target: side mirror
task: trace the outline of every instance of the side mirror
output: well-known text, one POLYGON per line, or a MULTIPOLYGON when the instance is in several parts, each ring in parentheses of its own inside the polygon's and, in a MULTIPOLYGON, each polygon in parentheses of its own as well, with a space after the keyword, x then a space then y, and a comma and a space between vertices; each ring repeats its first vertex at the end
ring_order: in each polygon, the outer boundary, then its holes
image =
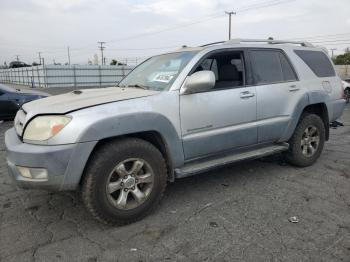
POLYGON ((190 76, 187 79, 181 91, 181 94, 190 94, 207 91, 211 89, 215 86, 215 82, 216 82, 214 73, 211 71, 206 70, 204 71, 199 71, 194 73, 190 76))

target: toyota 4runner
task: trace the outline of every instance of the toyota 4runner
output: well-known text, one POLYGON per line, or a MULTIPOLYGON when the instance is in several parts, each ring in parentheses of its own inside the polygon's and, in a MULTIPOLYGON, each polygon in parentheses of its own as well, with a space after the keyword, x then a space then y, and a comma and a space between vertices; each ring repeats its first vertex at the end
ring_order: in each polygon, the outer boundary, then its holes
POLYGON ((169 181, 199 173, 223 165, 282 152, 289 163, 301 167, 312 165, 318 159, 329 136, 329 123, 341 116, 345 105, 344 91, 330 59, 323 49, 314 47, 309 43, 268 40, 241 40, 237 39, 193 48, 185 47, 177 51, 152 57, 138 66, 115 87, 80 90, 24 104, 15 117, 14 128, 7 131, 5 137, 9 174, 19 187, 55 190, 81 190, 83 202, 94 217, 105 223, 125 224, 141 219, 157 206, 169 181))

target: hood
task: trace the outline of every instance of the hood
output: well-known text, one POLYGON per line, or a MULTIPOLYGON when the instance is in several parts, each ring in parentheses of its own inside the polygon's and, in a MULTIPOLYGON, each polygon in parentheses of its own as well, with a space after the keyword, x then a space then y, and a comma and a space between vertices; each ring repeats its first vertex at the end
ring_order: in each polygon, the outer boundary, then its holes
POLYGON ((50 94, 40 91, 29 89, 20 89, 16 88, 16 93, 19 94, 27 95, 31 95, 35 96, 34 95, 46 97, 50 96, 50 94))
POLYGON ((135 88, 124 88, 111 87, 107 88, 103 88, 89 89, 77 90, 67 93, 60 95, 52 96, 27 103, 22 106, 23 110, 30 114, 32 116, 40 114, 63 114, 80 109, 102 104, 125 100, 148 96, 153 95, 159 93, 158 91, 144 90, 135 88))

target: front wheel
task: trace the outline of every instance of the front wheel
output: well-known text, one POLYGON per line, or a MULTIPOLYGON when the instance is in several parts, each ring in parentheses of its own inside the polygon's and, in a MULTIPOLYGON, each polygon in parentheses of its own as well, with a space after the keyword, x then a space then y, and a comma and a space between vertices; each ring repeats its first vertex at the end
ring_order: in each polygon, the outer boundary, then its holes
POLYGON ((292 164, 300 167, 304 167, 312 165, 319 157, 323 149, 324 144, 325 140, 325 129, 324 124, 321 118, 314 114, 304 114, 298 124, 295 130, 293 135, 289 141, 290 148, 286 153, 286 160, 292 164))
POLYGON ((126 224, 134 222, 144 217, 156 207, 160 200, 166 187, 167 177, 167 172, 164 158, 157 148, 147 141, 135 138, 126 138, 128 139, 117 140, 98 148, 94 153, 86 169, 82 186, 82 195, 83 201, 86 207, 95 218, 106 224, 126 224))

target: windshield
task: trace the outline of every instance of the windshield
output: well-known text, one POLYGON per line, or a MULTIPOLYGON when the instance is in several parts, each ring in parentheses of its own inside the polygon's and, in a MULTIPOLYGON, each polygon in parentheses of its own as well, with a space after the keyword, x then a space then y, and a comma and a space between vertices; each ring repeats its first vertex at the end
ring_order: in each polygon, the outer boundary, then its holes
POLYGON ((159 91, 164 91, 169 89, 179 74, 197 52, 193 51, 187 51, 183 52, 179 52, 161 55, 152 57, 143 63, 138 66, 119 83, 119 86, 126 86, 137 87, 159 91))

